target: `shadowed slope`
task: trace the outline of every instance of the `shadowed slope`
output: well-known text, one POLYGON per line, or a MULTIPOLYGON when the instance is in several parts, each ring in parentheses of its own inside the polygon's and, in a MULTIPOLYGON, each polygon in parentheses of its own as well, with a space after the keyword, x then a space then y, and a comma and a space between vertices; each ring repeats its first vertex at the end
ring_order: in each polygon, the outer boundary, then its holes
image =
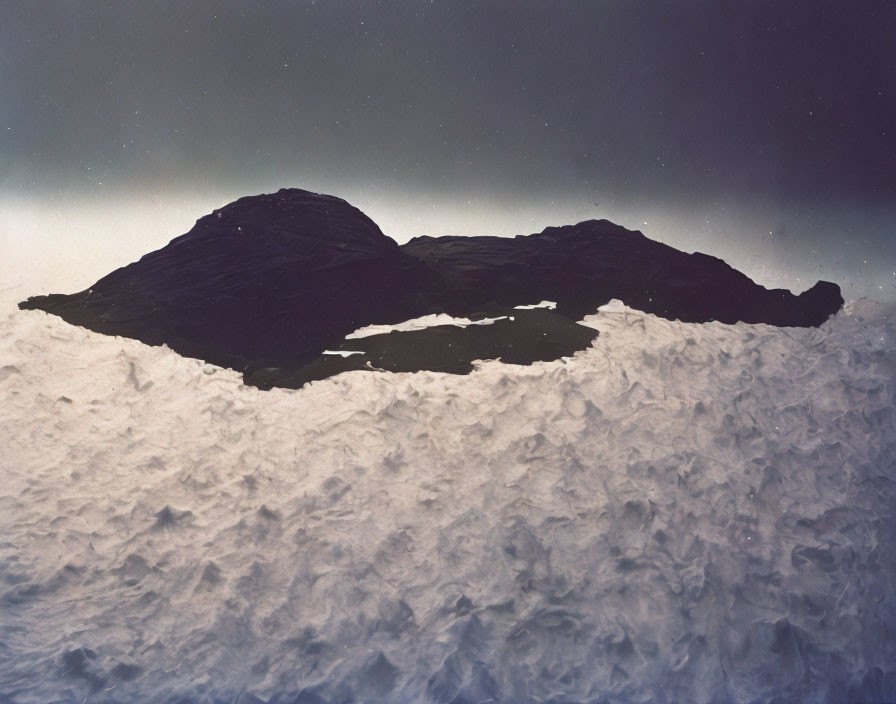
POLYGON ((470 361, 487 356, 522 363, 568 355, 588 345, 595 332, 574 323, 614 297, 644 311, 689 322, 761 322, 785 326, 818 326, 842 305, 838 286, 824 281, 797 297, 785 290, 766 290, 720 260, 703 254, 687 254, 604 220, 550 228, 529 237, 419 237, 400 247, 363 213, 339 198, 284 188, 277 193, 242 198, 200 219, 189 232, 132 264, 116 270, 78 294, 33 297, 19 304, 22 309, 41 309, 98 332, 135 338, 149 344, 166 344, 178 352, 245 372, 247 384, 292 386, 350 369, 470 371, 470 361), (341 348, 345 335, 368 324, 392 324, 428 314, 445 312, 459 316, 542 301, 557 301, 556 312, 519 315, 487 330, 451 327, 379 336, 347 347, 365 354, 342 359, 321 358, 323 350, 341 348))
POLYGON ((301 365, 317 357, 324 346, 338 345, 346 333, 375 319, 395 323, 417 314, 406 292, 426 286, 437 277, 423 262, 405 253, 363 213, 339 198, 284 188, 275 194, 242 198, 200 219, 188 233, 175 239, 165 247, 107 275, 82 293, 31 298, 20 307, 41 309, 98 332, 135 338, 152 345, 165 343, 182 354, 243 371, 254 364, 271 363, 301 365))
POLYGON ((404 332, 394 331, 346 341, 336 349, 348 356, 324 355, 298 370, 286 368, 262 368, 244 376, 244 382, 262 388, 281 387, 300 388, 307 382, 328 377, 345 371, 368 370, 407 372, 425 370, 462 374, 472 372, 474 360, 498 359, 511 364, 529 364, 535 361, 552 361, 586 348, 598 335, 598 331, 546 310, 525 310, 503 309, 493 306, 488 309, 489 315, 500 318, 489 324, 462 328, 454 325, 438 325, 416 331, 404 332))
POLYGON ((838 285, 822 281, 798 297, 783 289, 767 290, 721 260, 701 253, 688 254, 602 219, 561 227, 551 227, 538 234, 518 238, 482 237, 420 237, 412 240, 401 248, 423 260, 452 283, 451 300, 494 301, 504 305, 557 301, 557 312, 578 319, 591 312, 614 297, 639 310, 686 322, 734 322, 765 323, 781 326, 816 326, 823 322, 843 304, 838 285))

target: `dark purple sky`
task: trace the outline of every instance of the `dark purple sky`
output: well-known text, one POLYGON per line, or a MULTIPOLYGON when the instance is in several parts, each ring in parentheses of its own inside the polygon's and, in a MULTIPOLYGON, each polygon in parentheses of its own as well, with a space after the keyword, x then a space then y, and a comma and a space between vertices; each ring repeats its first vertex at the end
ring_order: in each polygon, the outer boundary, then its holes
MULTIPOLYGON (((787 216, 818 223, 820 245, 836 238, 832 210, 896 208, 896 2, 769 0, 661 2, 615 1, 486 1, 386 2, 339 0, 273 2, 6 1, 0 26, 0 187, 4 194, 91 193, 102 187, 128 191, 156 188, 251 193, 286 185, 315 188, 321 182, 338 195, 371 189, 446 194, 458 199, 489 192, 497 201, 576 199, 582 203, 625 203, 651 212, 745 202, 773 213, 758 229, 786 233, 809 247, 813 227, 796 227, 787 216)), ((870 231, 870 256, 894 257, 891 227, 855 224, 870 231)))

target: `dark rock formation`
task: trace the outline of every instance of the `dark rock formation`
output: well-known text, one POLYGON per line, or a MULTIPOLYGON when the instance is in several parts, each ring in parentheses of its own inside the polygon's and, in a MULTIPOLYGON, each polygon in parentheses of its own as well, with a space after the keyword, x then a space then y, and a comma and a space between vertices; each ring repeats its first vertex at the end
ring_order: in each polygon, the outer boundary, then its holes
POLYGON ((327 346, 339 346, 345 334, 372 321, 396 323, 416 315, 420 309, 408 293, 430 286, 435 275, 424 262, 404 252, 363 213, 339 198, 286 188, 275 194, 242 198, 198 220, 193 228, 161 249, 107 275, 82 293, 30 298, 19 307, 41 309, 98 332, 134 338, 149 344, 167 344, 179 353, 239 370, 272 364, 300 366, 316 358, 327 346))
POLYGON ((823 281, 797 297, 783 289, 767 290, 721 260, 701 253, 687 254, 605 220, 591 220, 568 226, 548 228, 538 234, 511 238, 489 237, 418 237, 401 247, 431 266, 451 285, 445 299, 461 307, 492 300, 504 305, 530 304, 543 300, 557 301, 556 312, 579 320, 614 297, 630 306, 669 319, 691 322, 766 323, 779 326, 818 326, 843 305, 838 285, 823 281))
POLYGON ((513 238, 481 237, 419 237, 400 247, 360 211, 339 198, 286 188, 277 193, 243 198, 200 219, 189 232, 134 263, 114 271, 80 294, 31 297, 20 308, 40 309, 96 331, 169 346, 180 353, 244 372, 246 382, 268 388, 273 385, 294 386, 350 369, 469 371, 472 359, 500 357, 509 362, 525 363, 568 355, 588 345, 597 333, 574 322, 614 297, 644 311, 689 322, 762 322, 784 326, 811 326, 820 324, 843 305, 838 286, 822 281, 798 297, 785 290, 767 290, 718 259, 699 253, 687 254, 601 219, 513 238), (440 311, 459 316, 502 315, 509 318, 486 326, 446 326, 410 333, 393 333, 344 342, 345 335, 368 324, 389 324, 440 311), (537 303, 542 300, 557 301, 557 311, 510 311, 512 306, 537 303), (365 355, 321 357, 328 350, 363 350, 365 355))
MULTIPOLYGON (((535 361, 548 361, 571 355, 588 346, 599 335, 596 330, 544 309, 528 310, 503 309, 491 305, 487 311, 489 319, 499 318, 487 324, 477 324, 463 328, 452 325, 441 325, 410 332, 395 331, 346 341, 332 351, 345 351, 350 356, 324 355, 298 370, 287 368, 262 368, 245 375, 244 382, 263 388, 280 387, 299 388, 308 382, 352 370, 375 370, 397 372, 428 370, 460 374, 472 372, 474 360, 499 359, 506 363, 529 364, 535 361)), ((477 312, 468 317, 479 320, 483 313, 477 312)))

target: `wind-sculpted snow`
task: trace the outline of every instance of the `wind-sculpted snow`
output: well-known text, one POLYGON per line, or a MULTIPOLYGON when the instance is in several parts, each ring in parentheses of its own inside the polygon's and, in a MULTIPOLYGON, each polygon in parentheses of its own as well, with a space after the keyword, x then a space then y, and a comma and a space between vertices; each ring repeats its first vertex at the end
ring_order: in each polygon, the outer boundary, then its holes
POLYGON ((613 304, 585 320, 602 334, 573 358, 521 367, 485 361, 471 374, 349 372, 295 390, 262 391, 242 384, 238 374, 128 339, 102 336, 36 311, 11 311, 0 329, 0 701, 16 704, 56 702, 454 702, 876 702, 896 700, 896 408, 893 310, 859 301, 816 329, 678 323, 613 304))

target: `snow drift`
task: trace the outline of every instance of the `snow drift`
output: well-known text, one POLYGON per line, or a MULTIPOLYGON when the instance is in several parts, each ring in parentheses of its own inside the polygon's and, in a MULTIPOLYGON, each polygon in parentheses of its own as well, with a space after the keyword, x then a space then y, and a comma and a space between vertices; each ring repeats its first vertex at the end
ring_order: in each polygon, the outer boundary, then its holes
POLYGON ((292 390, 245 387, 236 373, 132 340, 98 335, 37 311, 11 311, 0 329, 0 701, 18 704, 56 702, 513 702, 878 702, 896 699, 896 425, 896 358, 892 309, 861 300, 817 328, 677 323, 614 304, 585 319, 602 334, 572 358, 523 367, 483 361, 471 375, 350 372, 292 390))

